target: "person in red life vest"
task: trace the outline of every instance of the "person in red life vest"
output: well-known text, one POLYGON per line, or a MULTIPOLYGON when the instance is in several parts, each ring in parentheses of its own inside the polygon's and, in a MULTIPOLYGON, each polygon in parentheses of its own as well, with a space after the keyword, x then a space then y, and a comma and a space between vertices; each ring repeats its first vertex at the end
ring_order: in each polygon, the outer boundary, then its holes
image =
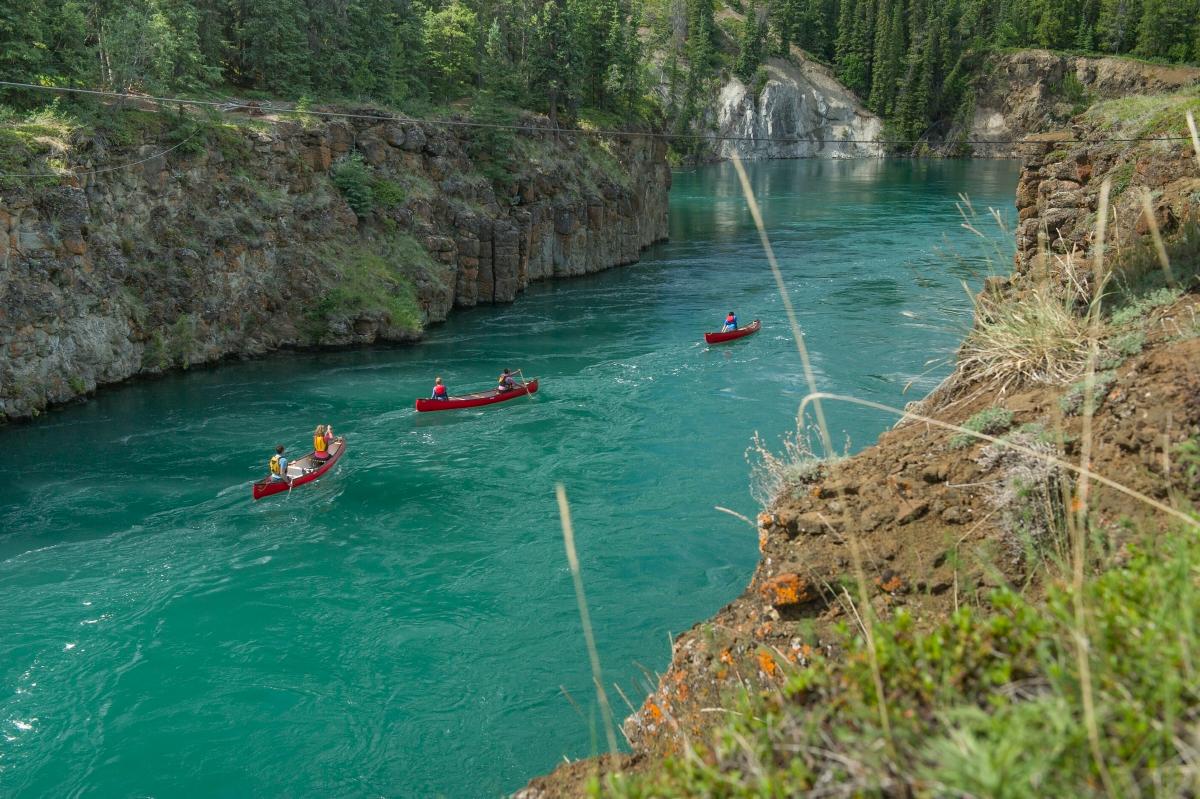
POLYGON ((432 392, 431 397, 433 400, 444 401, 448 400, 449 398, 447 389, 443 382, 441 377, 437 377, 432 392))
POLYGON ((736 330, 738 326, 737 321, 737 317, 733 311, 729 311, 725 320, 722 332, 730 332, 736 330))

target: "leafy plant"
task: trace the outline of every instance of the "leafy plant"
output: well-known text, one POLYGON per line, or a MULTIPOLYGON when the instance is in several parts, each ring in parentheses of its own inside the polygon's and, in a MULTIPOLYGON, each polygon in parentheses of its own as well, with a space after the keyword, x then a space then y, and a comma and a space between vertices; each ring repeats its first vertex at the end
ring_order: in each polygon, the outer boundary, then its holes
POLYGON ((368 216, 374 208, 375 199, 372 188, 372 179, 360 153, 354 152, 336 162, 330 172, 332 181, 356 215, 361 218, 368 216))
MULTIPOLYGON (((975 414, 962 425, 970 431, 991 435, 995 435, 1006 430, 1013 424, 1013 412, 1001 407, 990 407, 975 414)), ((966 433, 960 433, 951 438, 949 445, 951 449, 963 449, 980 440, 966 433)))
MULTIPOLYGON (((1089 382, 1087 377, 1071 386, 1064 396, 1060 398, 1060 409, 1064 415, 1077 415, 1084 412, 1084 400, 1088 393, 1089 382)), ((1100 407, 1116 380, 1116 373, 1112 371, 1097 372, 1091 382, 1092 413, 1100 407)))
POLYGON ((1114 311, 1110 318, 1111 324, 1117 327, 1126 326, 1142 320, 1148 313, 1156 308, 1170 305, 1177 301, 1182 294, 1178 288, 1159 288, 1132 299, 1118 309, 1114 311))

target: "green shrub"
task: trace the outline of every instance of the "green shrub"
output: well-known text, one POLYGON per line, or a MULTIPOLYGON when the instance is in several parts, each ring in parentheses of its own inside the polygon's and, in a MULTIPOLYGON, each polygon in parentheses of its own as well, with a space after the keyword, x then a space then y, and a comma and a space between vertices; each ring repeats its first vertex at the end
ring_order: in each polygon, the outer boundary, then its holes
POLYGON ((1173 450, 1173 454, 1177 467, 1182 475, 1186 486, 1190 492, 1200 489, 1200 437, 1192 437, 1178 444, 1173 450))
POLYGON ((323 294, 306 313, 308 333, 317 340, 326 332, 331 317, 354 317, 365 314, 382 313, 392 327, 413 332, 422 329, 424 317, 414 286, 413 275, 422 272, 433 274, 438 270, 427 252, 412 237, 405 235, 392 235, 385 238, 361 242, 349 247, 325 247, 318 255, 336 267, 336 276, 323 294))
POLYGON ((1119 327, 1129 325, 1143 320, 1147 313, 1156 308, 1171 305, 1179 299, 1182 293, 1179 289, 1171 288, 1159 288, 1132 299, 1112 313, 1111 320, 1112 325, 1119 327))
POLYGON ((769 74, 764 67, 759 67, 755 70, 751 84, 751 96, 757 101, 761 96, 769 80, 769 74))
POLYGON ((1144 331, 1139 329, 1134 329, 1114 336, 1105 343, 1106 354, 1099 362, 1099 367, 1103 370, 1112 370, 1117 368, 1128 358, 1141 353, 1144 346, 1146 335, 1144 331))
MULTIPOLYGON (((1013 412, 1000 407, 991 407, 975 414, 962 425, 969 430, 989 435, 995 435, 1008 429, 1013 421, 1013 412)), ((980 439, 965 433, 961 433, 954 436, 950 441, 949 446, 953 449, 959 449, 966 448, 980 439)))
POLYGON ((331 179, 348 204, 359 218, 364 218, 370 214, 373 209, 375 200, 372 189, 372 179, 360 153, 354 152, 336 162, 331 170, 331 179))
MULTIPOLYGON (((1084 411, 1084 402, 1089 381, 1085 378, 1071 386, 1064 396, 1060 398, 1060 409, 1064 415, 1078 415, 1084 411)), ((1090 412, 1093 413, 1100 407, 1116 380, 1116 374, 1112 370, 1095 373, 1092 392, 1092 407, 1090 412)))
POLYGON ((392 208, 400 205, 406 197, 406 193, 403 187, 397 182, 384 178, 376 178, 370 184, 375 206, 381 209, 392 208))

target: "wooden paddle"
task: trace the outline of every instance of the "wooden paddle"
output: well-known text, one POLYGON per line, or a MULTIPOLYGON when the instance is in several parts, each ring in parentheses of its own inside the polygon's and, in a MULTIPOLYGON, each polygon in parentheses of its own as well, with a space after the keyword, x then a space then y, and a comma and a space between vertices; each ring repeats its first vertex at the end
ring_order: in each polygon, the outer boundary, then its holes
MULTIPOLYGON (((515 373, 521 376, 521 384, 522 388, 526 388, 527 384, 526 380, 523 374, 523 370, 519 369, 515 373)), ((526 396, 532 400, 536 400, 532 393, 526 391, 526 396)))

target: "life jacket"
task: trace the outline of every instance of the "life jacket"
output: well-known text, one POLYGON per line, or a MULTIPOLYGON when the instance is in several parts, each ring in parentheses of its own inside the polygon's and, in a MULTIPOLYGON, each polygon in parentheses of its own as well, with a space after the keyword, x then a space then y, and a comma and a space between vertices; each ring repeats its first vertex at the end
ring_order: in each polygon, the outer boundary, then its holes
POLYGON ((446 396, 447 392, 446 386, 443 384, 439 384, 434 386, 433 393, 435 397, 442 397, 446 396))
POLYGON ((272 475, 281 475, 280 462, 280 454, 274 454, 269 461, 269 469, 272 475))
POLYGON ((314 448, 316 452, 326 452, 326 442, 323 435, 314 435, 314 448))
POLYGON ((731 325, 736 326, 736 317, 733 315, 728 315, 725 321, 725 325, 731 325))

